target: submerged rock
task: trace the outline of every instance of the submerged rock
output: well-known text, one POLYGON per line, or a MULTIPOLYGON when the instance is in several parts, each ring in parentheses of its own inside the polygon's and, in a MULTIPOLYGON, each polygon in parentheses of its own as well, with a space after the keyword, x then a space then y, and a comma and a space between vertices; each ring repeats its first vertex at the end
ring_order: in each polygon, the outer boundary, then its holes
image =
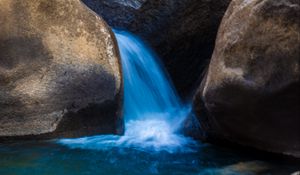
POLYGON ((140 36, 152 46, 162 59, 170 76, 181 96, 186 96, 190 95, 192 90, 199 84, 199 76, 207 65, 211 56, 214 46, 218 26, 230 0, 141 0, 105 0, 101 1, 97 0, 81 0, 105 19, 111 27, 124 29, 128 30, 140 36), (132 7, 130 4, 138 4, 140 5, 132 7))
POLYGON ((22 1, 0 0, 0 7, 0 115, 0 139, 33 138, 69 137, 102 133, 122 133, 122 121, 118 112, 121 106, 122 86, 122 81, 120 69, 119 57, 111 30, 100 17, 96 15, 78 0, 67 0, 63 1, 57 0, 26 0, 22 1))
POLYGON ((299 25, 300 13, 300 2, 296 0, 280 0, 276 1, 268 0, 263 1, 255 0, 234 0, 231 4, 224 17, 218 33, 215 50, 207 73, 194 99, 194 107, 201 121, 202 127, 207 133, 207 138, 215 140, 224 140, 268 151, 273 152, 300 157, 300 69, 299 65, 300 59, 300 29, 299 25))
MULTIPOLYGON (((270 165, 264 162, 258 161, 249 161, 247 162, 239 162, 232 165, 224 166, 226 167, 220 168, 210 169, 209 171, 205 171, 202 173, 199 174, 201 175, 209 174, 226 175, 249 175, 264 174, 268 174, 271 168, 270 165)), ((271 174, 282 174, 282 172, 278 173, 271 172, 273 173, 271 174)))

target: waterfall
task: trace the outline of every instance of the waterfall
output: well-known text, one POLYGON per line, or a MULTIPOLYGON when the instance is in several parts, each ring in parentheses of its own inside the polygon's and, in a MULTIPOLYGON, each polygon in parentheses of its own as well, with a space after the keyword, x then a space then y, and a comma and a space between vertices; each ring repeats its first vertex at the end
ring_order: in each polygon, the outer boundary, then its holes
POLYGON ((191 139, 179 134, 178 131, 182 125, 183 121, 190 112, 190 107, 183 105, 159 60, 152 50, 148 47, 139 39, 130 33, 123 31, 114 30, 117 40, 121 56, 124 81, 124 109, 125 131, 124 136, 108 135, 97 136, 74 139, 62 139, 58 142, 69 146, 72 148, 97 149, 105 149, 113 147, 133 147, 137 149, 174 152, 180 150, 189 151, 188 145, 193 145, 194 143, 191 139))
POLYGON ((171 122, 174 129, 178 127, 177 125, 184 119, 188 111, 182 104, 172 84, 167 77, 167 75, 153 51, 140 40, 138 38, 127 32, 121 31, 114 31, 117 39, 122 60, 122 64, 124 81, 124 117, 126 121, 139 120, 161 120, 171 122))

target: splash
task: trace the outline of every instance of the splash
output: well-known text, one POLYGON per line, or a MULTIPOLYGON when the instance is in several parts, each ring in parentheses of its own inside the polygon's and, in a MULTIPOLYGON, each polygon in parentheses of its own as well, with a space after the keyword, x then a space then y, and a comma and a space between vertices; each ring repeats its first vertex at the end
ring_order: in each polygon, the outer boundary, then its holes
POLYGON ((190 107, 183 105, 166 73, 154 52, 139 39, 128 32, 114 30, 116 36, 122 60, 124 83, 124 108, 125 130, 124 136, 108 135, 81 138, 77 139, 63 139, 58 142, 70 146, 71 148, 94 149, 108 149, 114 147, 124 147, 140 149, 146 151, 166 151, 170 152, 187 151, 192 151, 191 147, 196 145, 192 139, 183 136, 178 133, 184 120, 190 112, 190 107))

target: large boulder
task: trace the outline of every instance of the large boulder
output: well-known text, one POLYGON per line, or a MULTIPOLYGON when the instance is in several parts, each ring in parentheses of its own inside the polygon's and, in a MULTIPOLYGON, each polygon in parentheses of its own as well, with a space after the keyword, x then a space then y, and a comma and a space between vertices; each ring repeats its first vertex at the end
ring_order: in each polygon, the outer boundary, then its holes
POLYGON ((222 21, 217 38, 216 45, 208 71, 194 99, 194 107, 202 124, 202 128, 206 131, 208 139, 218 141, 222 140, 231 142, 272 152, 300 157, 300 69, 299 65, 300 61, 300 29, 299 25, 300 13, 300 2, 297 0, 279 0, 275 1, 271 0, 233 0, 222 21))
POLYGON ((110 29, 100 17, 96 15, 78 0, 24 0, 20 1, 0 0, 0 7, 0 124, 0 139, 70 137, 101 133, 122 133, 122 120, 119 114, 122 100, 122 81, 117 47, 110 29))
POLYGON ((231 0, 141 0, 81 0, 105 19, 110 26, 121 29, 125 29, 138 35, 151 45, 162 59, 162 61, 170 75, 177 89, 182 97, 188 97, 197 86, 202 78, 197 75, 202 73, 209 61, 213 50, 218 27, 228 5, 231 0))

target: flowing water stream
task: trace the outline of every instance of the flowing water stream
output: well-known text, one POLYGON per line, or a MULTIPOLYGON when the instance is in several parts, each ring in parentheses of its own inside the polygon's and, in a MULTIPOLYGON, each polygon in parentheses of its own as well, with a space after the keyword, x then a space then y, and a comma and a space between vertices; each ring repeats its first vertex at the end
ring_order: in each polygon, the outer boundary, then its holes
POLYGON ((110 135, 103 135, 71 139, 64 139, 53 141, 0 144, 0 175, 53 175, 79 175, 84 174, 99 175, 146 175, 150 174, 173 175, 240 175, 270 174, 274 175, 289 174, 297 170, 297 165, 266 159, 258 155, 254 155, 232 149, 224 148, 198 142, 179 134, 183 121, 191 111, 190 106, 182 103, 171 83, 158 58, 141 40, 129 33, 122 31, 114 31, 117 39, 122 59, 124 83, 124 108, 125 132, 124 136, 110 135))
POLYGON ((124 109, 125 131, 124 136, 106 135, 74 139, 63 139, 58 142, 73 148, 100 149, 106 149, 110 147, 132 147, 146 151, 166 151, 170 152, 183 151, 192 151, 193 147, 197 146, 196 142, 189 138, 183 136, 178 133, 183 121, 190 112, 190 107, 183 105, 166 73, 160 63, 155 54, 139 39, 128 32, 114 30, 116 36, 122 60, 122 65, 124 81, 124 109))

